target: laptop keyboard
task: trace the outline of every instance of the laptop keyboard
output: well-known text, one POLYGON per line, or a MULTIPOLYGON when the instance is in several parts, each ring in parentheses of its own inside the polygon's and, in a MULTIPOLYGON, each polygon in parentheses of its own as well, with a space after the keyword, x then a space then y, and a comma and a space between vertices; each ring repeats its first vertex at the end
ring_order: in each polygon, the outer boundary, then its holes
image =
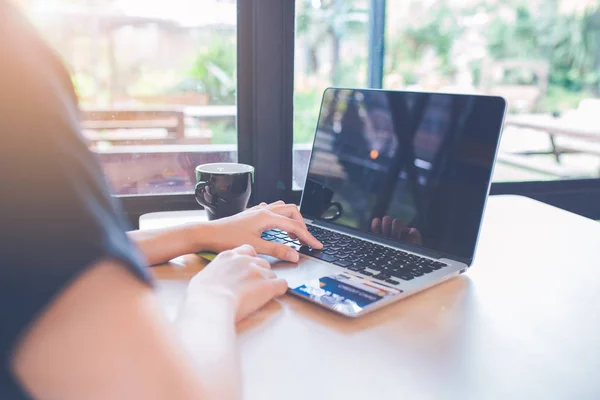
POLYGON ((409 281, 447 266, 447 264, 415 255, 396 249, 390 248, 356 238, 323 229, 315 226, 309 225, 307 230, 325 246, 322 250, 317 250, 301 245, 298 240, 289 238, 286 232, 276 229, 263 232, 262 239, 287 245, 302 253, 359 273, 379 279, 391 284, 400 284, 399 280, 409 281))

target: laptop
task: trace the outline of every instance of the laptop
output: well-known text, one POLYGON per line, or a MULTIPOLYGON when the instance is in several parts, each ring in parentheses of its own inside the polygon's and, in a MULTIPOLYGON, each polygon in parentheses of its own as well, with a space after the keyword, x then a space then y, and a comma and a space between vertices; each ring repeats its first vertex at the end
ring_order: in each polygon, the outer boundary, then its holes
POLYGON ((288 281, 289 293, 348 317, 361 316, 466 272, 472 265, 500 138, 506 106, 504 98, 490 96, 341 88, 329 88, 324 92, 300 207, 309 231, 325 245, 321 251, 303 245, 278 229, 263 232, 262 239, 286 244, 302 253, 298 265, 272 260, 274 273, 288 281))

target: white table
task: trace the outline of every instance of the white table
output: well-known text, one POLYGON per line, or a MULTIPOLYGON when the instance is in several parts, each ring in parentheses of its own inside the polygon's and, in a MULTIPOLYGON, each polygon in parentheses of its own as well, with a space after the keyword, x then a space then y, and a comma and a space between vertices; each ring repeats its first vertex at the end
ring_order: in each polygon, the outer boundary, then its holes
MULTIPOLYGON (((247 399, 542 399, 600 399, 600 224, 581 217, 529 199, 513 196, 498 196, 490 198, 475 264, 467 274, 356 320, 343 318, 288 295, 265 308, 239 325, 239 341, 244 374, 244 391, 247 399)), ((187 256, 154 270, 158 280, 158 295, 168 314, 172 314, 182 295, 186 278, 202 268, 203 263, 198 256, 187 256)), ((170 225, 204 217, 200 211, 179 213, 161 213, 143 216, 139 222, 142 228, 170 225)))

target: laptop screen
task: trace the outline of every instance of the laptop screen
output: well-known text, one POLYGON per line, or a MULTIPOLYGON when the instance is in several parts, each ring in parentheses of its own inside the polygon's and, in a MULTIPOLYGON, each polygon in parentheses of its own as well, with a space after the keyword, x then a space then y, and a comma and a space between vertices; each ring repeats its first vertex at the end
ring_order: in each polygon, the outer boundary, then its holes
POLYGON ((323 221, 362 232, 385 237, 400 243, 416 245, 462 259, 472 259, 474 253, 504 116, 505 101, 499 97, 330 88, 325 91, 319 118, 300 211, 305 217, 317 221, 323 221))

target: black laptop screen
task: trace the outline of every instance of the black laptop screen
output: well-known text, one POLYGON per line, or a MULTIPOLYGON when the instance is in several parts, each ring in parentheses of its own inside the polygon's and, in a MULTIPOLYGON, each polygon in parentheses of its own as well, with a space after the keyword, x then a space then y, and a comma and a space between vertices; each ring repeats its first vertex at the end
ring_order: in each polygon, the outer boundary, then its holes
POLYGON ((388 238, 398 242, 417 245, 461 259, 469 259, 473 257, 504 115, 505 101, 498 97, 347 89, 327 89, 324 95, 300 211, 306 218, 324 221, 388 238))

